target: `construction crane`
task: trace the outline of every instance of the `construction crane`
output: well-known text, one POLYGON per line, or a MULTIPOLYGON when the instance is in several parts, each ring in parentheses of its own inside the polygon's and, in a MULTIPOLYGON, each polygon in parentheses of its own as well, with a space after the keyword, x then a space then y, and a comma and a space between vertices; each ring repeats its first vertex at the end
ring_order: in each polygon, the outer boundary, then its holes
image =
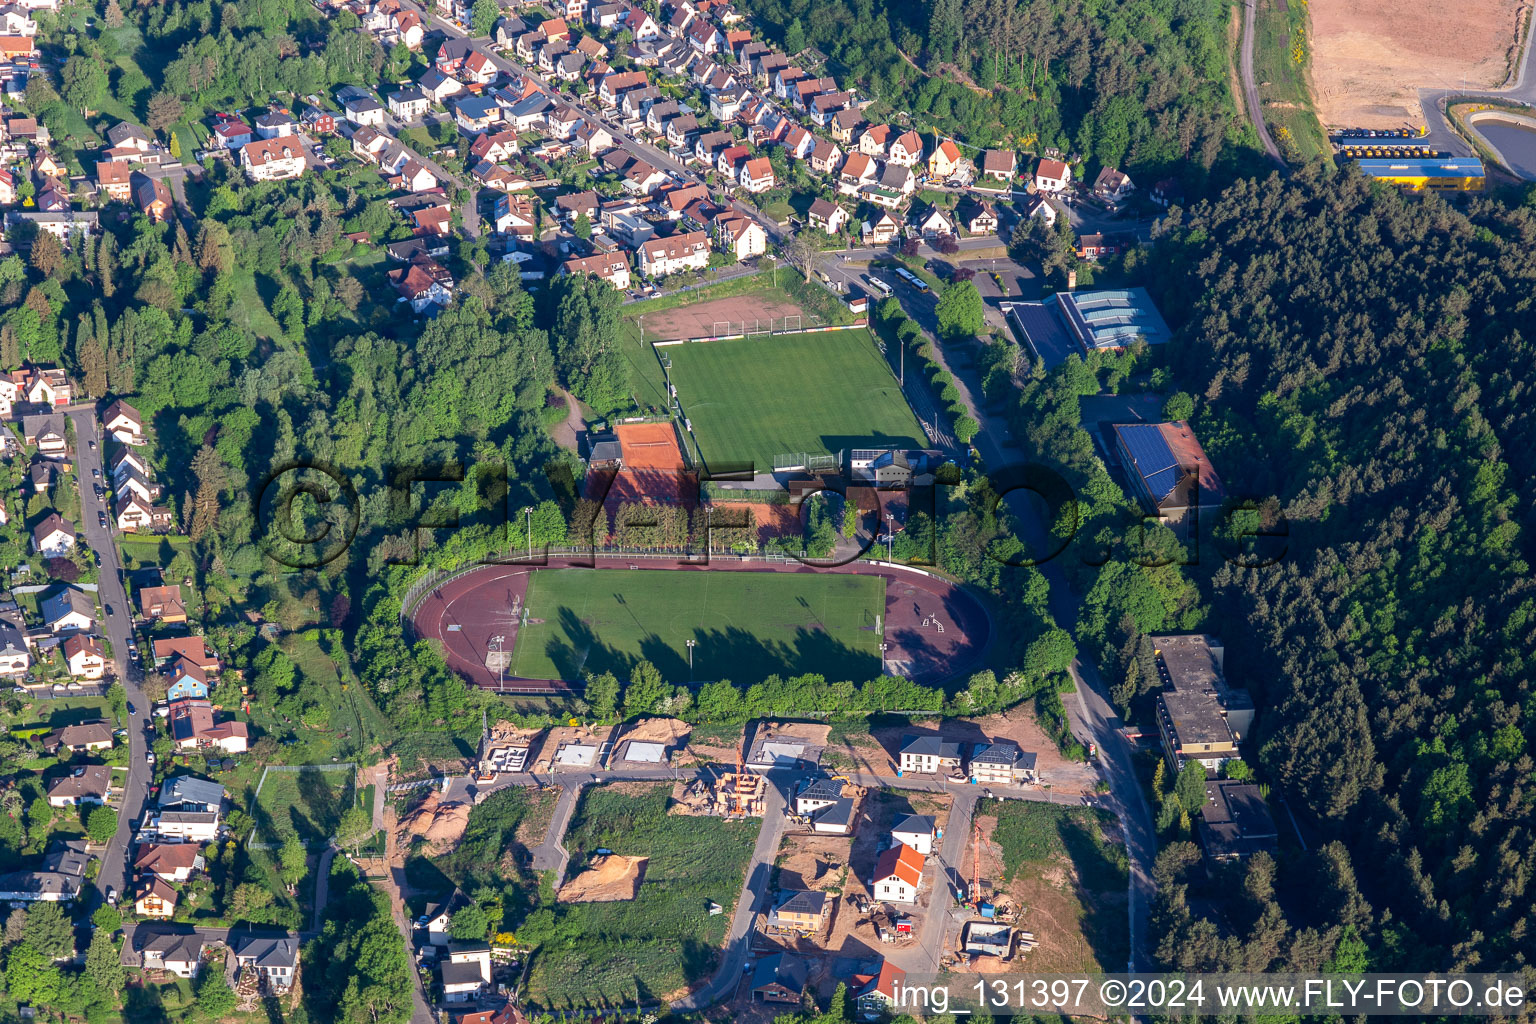
POLYGON ((973 876, 971 882, 970 897, 968 903, 973 909, 978 908, 981 902, 981 894, 979 874, 979 867, 980 845, 982 836, 979 821, 973 824, 973 876))

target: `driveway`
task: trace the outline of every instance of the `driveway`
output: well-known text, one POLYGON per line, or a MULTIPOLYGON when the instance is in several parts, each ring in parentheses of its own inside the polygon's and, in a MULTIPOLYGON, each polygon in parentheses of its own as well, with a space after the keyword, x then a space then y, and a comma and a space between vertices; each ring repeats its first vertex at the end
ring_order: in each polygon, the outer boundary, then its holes
POLYGON ((141 820, 152 770, 144 761, 148 746, 142 723, 151 721, 148 701, 139 686, 143 678, 141 669, 127 658, 132 617, 124 586, 120 558, 111 529, 110 510, 104 500, 96 497, 93 484, 109 487, 102 462, 101 440, 94 406, 76 406, 67 410, 77 438, 76 466, 80 493, 81 521, 78 526, 88 546, 100 556, 98 592, 105 613, 102 627, 111 646, 113 668, 125 689, 128 703, 136 710, 128 722, 130 752, 117 830, 104 852, 96 887, 104 893, 111 886, 121 895, 128 893, 128 854, 132 840, 131 823, 141 820), (98 512, 108 512, 108 528, 99 525, 98 512))
POLYGON ((1283 169, 1286 165, 1264 119, 1254 72, 1253 54, 1255 35, 1256 0, 1244 0, 1244 16, 1240 62, 1240 71, 1245 104, 1250 119, 1256 128, 1261 144, 1271 159, 1283 169))

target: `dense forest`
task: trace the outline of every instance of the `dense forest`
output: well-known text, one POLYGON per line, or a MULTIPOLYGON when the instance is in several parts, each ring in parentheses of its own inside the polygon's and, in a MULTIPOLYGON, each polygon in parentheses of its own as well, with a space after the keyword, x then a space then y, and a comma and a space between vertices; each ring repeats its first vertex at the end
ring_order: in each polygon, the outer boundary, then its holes
POLYGON ((1531 579, 1533 457, 1531 306, 1536 286, 1536 204, 1474 198, 1462 210, 1434 196, 1408 197, 1348 173, 1306 170, 1288 180, 1240 181, 1216 200, 1171 216, 1164 239, 1142 265, 1170 322, 1184 324, 1171 348, 1178 375, 1196 396, 1195 426, 1233 493, 1270 496, 1266 526, 1287 533, 1286 557, 1265 569, 1224 565, 1210 574, 1212 630, 1225 636, 1229 674, 1251 684, 1261 711, 1256 739, 1262 774, 1284 789, 1312 853, 1251 865, 1247 899, 1219 926, 1189 912, 1190 858, 1184 846, 1168 847, 1158 865, 1165 958, 1189 967, 1245 961, 1250 969, 1315 961, 1352 934, 1364 942, 1344 958, 1377 969, 1512 969, 1533 959, 1533 739, 1536 588, 1531 579), (1236 941, 1264 917, 1264 950, 1236 941), (1331 925, 1331 941, 1298 942, 1312 924, 1331 925), (1263 908, 1271 891, 1285 912, 1263 908))
POLYGON ((1048 146, 1079 153, 1088 160, 1149 175, 1179 172, 1198 177, 1222 159, 1245 164, 1254 143, 1252 130, 1238 114, 1229 87, 1227 27, 1231 6, 1221 0, 1142 0, 1130 5, 1076 0, 935 0, 927 5, 879 0, 748 0, 751 15, 791 53, 809 45, 827 54, 839 75, 849 77, 882 104, 870 113, 879 117, 908 111, 918 126, 953 135, 976 147, 1010 144, 1032 152, 1048 146))

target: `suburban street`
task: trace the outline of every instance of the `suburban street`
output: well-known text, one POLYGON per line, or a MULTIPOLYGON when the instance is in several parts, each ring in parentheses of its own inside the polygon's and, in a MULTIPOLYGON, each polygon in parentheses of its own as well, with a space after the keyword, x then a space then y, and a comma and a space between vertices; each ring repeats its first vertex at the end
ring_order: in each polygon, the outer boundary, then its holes
POLYGON ((80 405, 67 409, 77 440, 76 462, 81 511, 79 529, 89 547, 101 557, 98 590, 104 613, 103 631, 111 646, 112 664, 119 680, 124 684, 128 703, 135 713, 129 715, 127 725, 130 751, 122 793, 117 830, 102 857, 102 865, 96 883, 103 895, 110 887, 129 899, 127 854, 132 840, 131 824, 142 818, 151 772, 144 758, 149 748, 143 724, 150 721, 149 703, 139 686, 141 674, 128 657, 133 614, 126 597, 119 554, 112 535, 110 513, 105 500, 96 497, 94 485, 100 482, 110 496, 110 482, 103 467, 97 413, 94 405, 80 405), (97 512, 108 512, 108 528, 100 527, 97 512))

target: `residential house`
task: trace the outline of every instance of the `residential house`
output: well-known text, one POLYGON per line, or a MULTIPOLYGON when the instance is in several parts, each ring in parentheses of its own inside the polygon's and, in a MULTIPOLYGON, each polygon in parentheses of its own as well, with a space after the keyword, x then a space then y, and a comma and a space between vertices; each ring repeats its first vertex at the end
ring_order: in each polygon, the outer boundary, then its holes
POLYGON ((597 192, 589 190, 585 192, 564 194, 556 197, 555 206, 558 216, 564 221, 571 223, 584 214, 590 223, 595 221, 599 203, 597 192))
POLYGON ((581 53, 574 50, 560 55, 553 68, 553 74, 556 79, 563 82, 575 82, 580 80, 587 58, 581 53))
POLYGON ((232 721, 215 722, 212 706, 207 700, 189 700, 173 702, 169 708, 169 721, 172 740, 179 749, 218 748, 230 753, 244 752, 248 745, 248 730, 245 723, 232 721))
POLYGON ((296 937, 286 933, 279 935, 257 935, 249 934, 231 935, 229 942, 230 950, 240 977, 247 971, 257 975, 262 986, 269 991, 283 992, 291 988, 299 960, 299 943, 296 937))
POLYGON ((175 658, 162 671, 167 684, 166 701, 189 699, 203 700, 209 698, 209 679, 206 673, 197 665, 186 659, 175 658))
POLYGON ((716 156, 716 170, 725 178, 733 183, 738 182, 738 170, 746 161, 749 157, 751 152, 748 147, 741 145, 732 145, 720 151, 716 156))
POLYGON ((866 221, 861 226, 861 242, 866 245, 886 245, 895 241, 900 237, 902 222, 896 215, 889 211, 885 211, 872 222, 866 221))
MULTIPOLYGON (((24 444, 36 446, 39 454, 45 457, 64 457, 67 453, 67 437, 64 417, 60 413, 23 416, 23 434, 24 444)), ((24 394, 28 401, 36 404, 30 394, 24 394)))
POLYGON ((638 195, 648 195, 668 181, 667 175, 642 160, 636 159, 625 170, 622 185, 625 191, 638 195))
POLYGON ((170 190, 163 180, 150 177, 140 172, 134 172, 131 177, 133 202, 140 212, 148 217, 152 223, 159 223, 165 220, 171 213, 173 201, 170 190))
POLYGON ((61 518, 57 512, 52 512, 32 530, 33 550, 45 557, 64 557, 74 548, 76 535, 74 524, 61 518))
POLYGON ((806 781, 794 798, 794 813, 801 817, 809 817, 816 812, 832 805, 843 797, 843 788, 841 783, 832 779, 820 778, 806 781))
POLYGON ((450 97, 464 91, 464 86, 460 81, 436 68, 430 68, 417 80, 417 86, 434 104, 442 104, 450 97))
POLYGON ((146 619, 173 624, 187 621, 187 616, 180 585, 163 585, 140 588, 137 593, 141 613, 146 619))
POLYGON ((200 636, 160 638, 153 641, 151 650, 154 665, 158 667, 166 665, 175 659, 183 659, 206 673, 217 673, 221 667, 219 656, 207 643, 205 638, 200 636))
POLYGON ((668 120, 681 114, 685 108, 683 104, 674 99, 670 99, 654 103, 650 106, 645 115, 646 127, 652 134, 660 134, 664 132, 668 120))
POLYGON ((961 222, 969 234, 975 236, 984 236, 996 234, 999 226, 999 221, 995 210, 991 204, 983 201, 970 203, 961 212, 961 222))
POLYGON ((753 1001, 796 1005, 800 1004, 804 996, 809 972, 806 961, 799 957, 781 952, 765 956, 758 960, 752 974, 750 989, 753 1001))
POLYGON ((1075 252, 1080 259, 1095 261, 1101 258, 1116 255, 1128 247, 1127 239, 1123 236, 1109 236, 1099 233, 1079 235, 1075 252))
POLYGON ((423 916, 425 929, 427 933, 429 943, 435 946, 445 947, 450 943, 449 930, 452 914, 468 904, 469 900, 456 888, 447 898, 440 902, 427 904, 423 916))
MULTIPOLYGON (((148 939, 140 949, 142 968, 150 970, 164 970, 181 977, 191 979, 197 977, 201 967, 201 962, 205 941, 203 937, 195 932, 161 932, 143 936, 148 939)), ((141 928, 134 936, 136 943, 146 930, 141 928)))
MULTIPOLYGON (((838 235, 848 223, 849 215, 844 207, 817 197, 808 209, 808 218, 811 227, 821 230, 828 235, 838 235)), ((849 157, 851 162, 855 157, 849 157)))
POLYGON ((373 96, 365 94, 347 96, 342 103, 346 120, 356 125, 378 126, 383 124, 385 109, 373 96))
POLYGON ((706 55, 714 54, 725 46, 725 37, 714 25, 702 18, 693 18, 688 25, 685 34, 685 39, 693 49, 706 55))
POLYGON ((781 890, 778 894, 775 905, 768 915, 767 924, 770 929, 810 934, 818 933, 827 922, 832 908, 832 903, 827 893, 813 890, 781 890))
POLYGON ((1278 832, 1260 787, 1252 783, 1212 780, 1205 783, 1206 798, 1198 820, 1198 833, 1206 855, 1217 862, 1230 862, 1244 859, 1258 852, 1275 852, 1278 846, 1278 832))
POLYGON ((765 254, 767 250, 767 237, 763 227, 756 221, 736 214, 727 214, 716 218, 714 223, 716 242, 722 250, 740 262, 765 254))
POLYGON ((839 173, 838 190, 841 195, 858 196, 870 184, 877 180, 877 172, 874 158, 862 152, 849 153, 839 173))
POLYGON ((1095 180, 1093 188, 1093 194, 1113 208, 1124 202, 1136 189, 1129 176, 1115 168, 1105 167, 1100 171, 1095 180))
POLYGON ((493 163, 502 162, 519 153, 519 142, 516 132, 508 130, 496 133, 487 133, 479 135, 471 144, 469 148, 470 157, 474 160, 484 160, 493 163))
POLYGON ((961 766, 960 748, 958 742, 944 740, 937 736, 904 736, 899 752, 899 766, 902 774, 913 773, 932 774, 942 772, 957 772, 961 766))
POLYGON ((62 646, 62 651, 71 676, 78 679, 99 680, 104 676, 106 664, 103 648, 95 637, 81 633, 67 637, 62 646))
POLYGON ((386 276, 399 295, 399 301, 408 302, 415 313, 420 314, 435 306, 444 307, 452 301, 452 287, 432 271, 439 266, 432 259, 414 261, 406 266, 389 271, 386 276))
POLYGON ((241 120, 225 120, 216 125, 214 129, 214 136, 226 150, 236 151, 240 149, 255 138, 252 128, 241 120))
POLYGON ((484 132, 502 120, 502 109, 494 98, 469 95, 457 99, 453 105, 455 121, 464 132, 472 134, 484 132))
POLYGON ((1025 218, 1039 217, 1044 220, 1047 225, 1054 226, 1058 215, 1055 207, 1044 194, 1035 194, 1028 197, 1019 208, 1025 218))
POLYGON ((854 983, 850 988, 859 1017, 864 1020, 877 1020, 889 1014, 902 1012, 901 989, 905 983, 906 972, 883 959, 878 973, 874 975, 856 975, 851 979, 854 983))
POLYGON ((834 140, 845 145, 851 145, 854 141, 858 127, 864 123, 862 112, 855 107, 846 107, 833 113, 828 123, 828 127, 831 135, 834 140))
POLYGON ((656 40, 661 34, 661 28, 657 21, 644 11, 631 4, 626 6, 623 22, 636 42, 644 42, 656 40))
POLYGON ((622 251, 569 260, 561 265, 561 274, 588 274, 606 281, 621 291, 627 290, 631 283, 630 265, 627 258, 622 251))
POLYGON ((644 88, 649 84, 645 71, 632 71, 630 72, 613 72, 603 78, 597 92, 598 102, 607 107, 616 108, 625 92, 633 89, 644 88))
POLYGON ((255 120, 256 134, 263 139, 268 139, 291 136, 298 133, 298 124, 291 115, 285 112, 273 110, 259 116, 255 120))
POLYGON ((647 277, 657 278, 691 269, 704 269, 708 264, 710 242, 707 234, 702 231, 693 231, 650 240, 639 248, 638 270, 647 277))
MULTIPOLYGON (((130 201, 132 194, 131 178, 133 173, 127 164, 114 161, 96 163, 95 168, 98 192, 105 194, 110 200, 124 202, 130 201)), ((5 185, 11 185, 11 172, 4 172, 5 185)), ((9 200, 0 195, 0 200, 8 204, 14 202, 14 192, 9 200)))
POLYGON ((885 158, 888 154, 888 148, 890 143, 895 137, 894 131, 890 125, 883 124, 869 126, 859 137, 858 142, 859 152, 868 156, 885 158))
POLYGON ((132 494, 126 501, 119 499, 116 506, 115 521, 120 531, 131 533, 144 531, 157 532, 165 532, 174 528, 174 521, 170 509, 165 506, 153 506, 136 494, 132 494))
POLYGON ((302 177, 307 167, 307 154, 300 140, 293 137, 281 137, 268 140, 253 141, 241 149, 241 159, 246 175, 253 181, 281 180, 302 177))
POLYGON ((976 784, 987 785, 1035 784, 1039 782, 1036 767, 1037 755, 1032 752, 1024 752, 1014 743, 1007 741, 975 744, 969 763, 971 781, 976 784))
POLYGON ((37 22, 28 16, 23 7, 12 3, 0 8, 0 35, 9 36, 36 36, 38 29, 37 22))
POLYGON ((141 445, 146 442, 142 417, 136 409, 121 399, 112 402, 103 413, 102 418, 103 430, 106 435, 120 443, 132 445, 141 445))
POLYGON ((74 768, 69 774, 55 780, 47 787, 47 799, 50 806, 56 808, 105 803, 111 788, 111 767, 106 765, 85 765, 74 768))
POLYGON ((738 86, 730 86, 723 89, 709 91, 709 107, 711 115, 721 122, 727 122, 738 117, 747 98, 746 92, 738 86))
POLYGON ((899 843, 880 854, 872 880, 871 890, 876 900, 911 904, 916 902, 926 857, 909 846, 899 843))
POLYGON ((1178 179, 1170 178, 1156 182, 1149 194, 1149 199, 1155 204, 1164 208, 1181 203, 1184 197, 1182 185, 1178 179))
POLYGON ((449 959, 441 965, 443 1000, 450 1003, 471 1001, 477 998, 487 989, 491 981, 490 948, 485 943, 450 941, 448 945, 449 959))
POLYGON ((353 133, 350 142, 350 147, 354 156, 363 161, 374 164, 378 164, 383 154, 392 144, 390 137, 371 127, 359 127, 353 133))
POLYGON ((1006 183, 1012 181, 1017 169, 1017 152, 1010 150, 985 150, 982 157, 981 173, 984 178, 1006 183))
POLYGON ((1067 189, 1072 179, 1071 168, 1061 160, 1046 158, 1039 160, 1034 177, 1034 182, 1037 192, 1057 194, 1067 189))
POLYGON ((647 86, 631 89, 624 92, 620 98, 619 109, 624 118, 629 120, 643 119, 652 104, 656 103, 661 97, 660 90, 653 86, 647 86))
POLYGON ((852 797, 841 797, 831 804, 812 813, 811 818, 812 830, 819 834, 848 835, 852 829, 855 803, 852 797))
POLYGON ((190 775, 179 775, 166 780, 157 798, 158 806, 165 809, 174 808, 185 810, 212 810, 216 812, 222 808, 226 793, 225 788, 220 784, 190 775))
POLYGON ((391 183, 398 184, 402 189, 412 192, 423 192, 436 188, 439 183, 438 178, 420 161, 414 158, 408 160, 401 168, 396 177, 391 179, 391 183))
POLYGON ((134 907, 136 913, 142 917, 161 918, 173 917, 178 899, 176 890, 168 883, 157 877, 150 876, 141 880, 140 884, 135 896, 134 907))
POLYGON ((925 857, 932 856, 933 846, 937 833, 935 816, 925 815, 907 815, 893 824, 891 831, 892 837, 899 843, 910 848, 925 857))
POLYGON ((810 132, 798 125, 792 125, 786 132, 780 144, 791 158, 803 160, 808 158, 817 145, 818 141, 810 132))
POLYGON ((761 193, 773 188, 777 182, 769 157, 763 156, 745 161, 738 175, 738 181, 742 189, 749 193, 761 193))
POLYGON ((941 180, 949 178, 954 175, 961 169, 962 161, 961 153, 953 140, 945 138, 939 141, 928 160, 928 172, 931 177, 941 180))
POLYGON ((891 142, 888 154, 888 160, 901 166, 909 168, 915 165, 923 159, 924 149, 921 137, 914 131, 909 130, 891 142))
POLYGON ((48 734, 43 741, 44 750, 51 755, 63 750, 73 754, 109 749, 114 745, 112 726, 103 719, 64 727, 48 734))
POLYGON ((821 127, 827 127, 836 112, 846 109, 853 101, 852 93, 844 91, 817 94, 811 98, 808 105, 808 111, 812 121, 821 127))
POLYGON ((9 616, 0 615, 0 677, 9 676, 13 677, 25 674, 30 667, 31 657, 24 631, 19 622, 15 621, 9 616))
POLYGON ((839 146, 825 139, 818 139, 811 153, 809 161, 811 169, 818 174, 827 175, 836 173, 841 165, 842 152, 839 146))
POLYGON ((420 87, 412 86, 391 92, 387 97, 387 104, 389 111, 402 120, 409 121, 422 117, 430 108, 432 101, 420 87))
POLYGON ((335 134, 336 130, 335 116, 332 112, 313 107, 308 107, 301 116, 302 123, 315 133, 321 135, 330 135, 335 134))
MULTIPOLYGON (((24 375, 21 392, 28 402, 37 405, 63 406, 71 402, 73 396, 71 383, 64 370, 53 367, 28 367, 19 372, 24 375)), ((51 425, 57 425, 62 433, 63 418, 55 417, 47 421, 51 425)))
POLYGON ((944 236, 953 236, 957 234, 954 222, 944 210, 936 206, 929 208, 927 212, 915 219, 915 225, 922 237, 932 239, 944 236))

